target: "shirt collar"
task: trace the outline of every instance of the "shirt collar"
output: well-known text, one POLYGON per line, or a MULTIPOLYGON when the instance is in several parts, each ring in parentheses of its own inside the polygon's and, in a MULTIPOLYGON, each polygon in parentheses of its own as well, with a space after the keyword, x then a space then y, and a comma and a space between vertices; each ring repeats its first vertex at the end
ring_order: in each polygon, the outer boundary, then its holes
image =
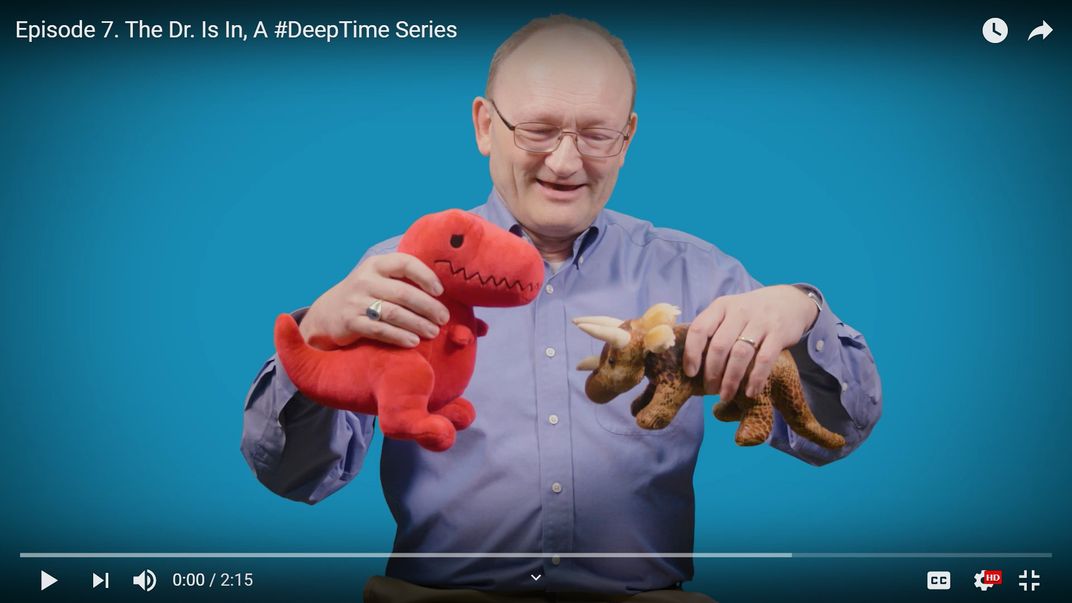
MULTIPOLYGON (((589 257, 594 251, 606 230, 606 226, 608 222, 605 210, 601 210, 591 225, 578 236, 573 243, 573 251, 570 261, 580 269, 589 257)), ((531 243, 521 226, 513 216, 494 187, 489 195, 488 202, 477 212, 494 224, 523 237, 531 243)))

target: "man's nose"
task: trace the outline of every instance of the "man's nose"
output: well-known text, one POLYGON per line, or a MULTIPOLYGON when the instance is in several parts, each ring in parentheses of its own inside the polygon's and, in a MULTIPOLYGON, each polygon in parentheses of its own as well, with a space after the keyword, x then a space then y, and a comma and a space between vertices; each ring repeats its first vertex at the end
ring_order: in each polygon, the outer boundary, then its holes
POLYGON ((577 147, 577 135, 570 132, 562 133, 562 137, 556 149, 548 155, 545 161, 548 167, 558 176, 566 177, 580 170, 582 166, 582 158, 577 147))

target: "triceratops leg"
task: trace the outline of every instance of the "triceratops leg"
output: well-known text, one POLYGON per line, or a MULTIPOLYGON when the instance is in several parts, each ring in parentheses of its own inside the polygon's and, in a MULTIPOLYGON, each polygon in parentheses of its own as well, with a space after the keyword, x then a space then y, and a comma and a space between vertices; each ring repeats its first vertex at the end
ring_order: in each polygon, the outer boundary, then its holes
POLYGON ((422 447, 434 451, 442 451, 451 447, 456 437, 456 429, 446 417, 429 413, 428 404, 434 384, 434 371, 424 358, 415 353, 406 362, 387 366, 377 377, 373 389, 376 398, 381 428, 386 437, 416 440, 422 447))
POLYGON ((638 413, 636 417, 638 426, 647 429, 662 429, 669 425, 685 402, 690 398, 693 392, 690 384, 683 381, 668 381, 658 384, 655 388, 655 393, 651 403, 638 413))
POLYGON ((744 411, 734 398, 726 400, 721 400, 714 406, 713 411, 714 416, 719 420, 725 422, 731 422, 740 421, 744 416, 744 411))
POLYGON ((741 446, 753 446, 764 443, 770 434, 773 424, 773 413, 770 401, 762 398, 750 404, 741 404, 744 408, 744 416, 741 421, 735 436, 735 442, 741 446))
POLYGON ((798 372, 788 353, 783 352, 772 371, 770 386, 772 402, 791 429, 799 435, 827 449, 841 448, 845 443, 844 437, 827 429, 820 424, 810 409, 805 399, 798 372))

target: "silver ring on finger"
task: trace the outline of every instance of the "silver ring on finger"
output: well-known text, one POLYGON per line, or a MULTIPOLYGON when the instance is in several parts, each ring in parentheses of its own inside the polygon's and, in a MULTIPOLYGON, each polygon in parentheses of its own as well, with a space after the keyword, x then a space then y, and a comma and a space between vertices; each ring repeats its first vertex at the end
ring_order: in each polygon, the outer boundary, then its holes
POLYGON ((379 321, 382 317, 382 300, 375 298, 365 311, 365 315, 372 321, 379 321))
POLYGON ((757 342, 753 339, 747 337, 739 336, 737 340, 748 344, 756 351, 758 352, 758 346, 757 342))

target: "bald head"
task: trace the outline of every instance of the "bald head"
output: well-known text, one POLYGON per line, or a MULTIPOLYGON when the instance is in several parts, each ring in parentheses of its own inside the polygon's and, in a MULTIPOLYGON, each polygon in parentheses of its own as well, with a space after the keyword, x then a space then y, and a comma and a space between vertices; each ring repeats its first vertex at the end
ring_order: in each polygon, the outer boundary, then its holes
MULTIPOLYGON (((629 113, 633 111, 635 105, 636 85, 635 71, 630 57, 621 40, 593 21, 562 15, 554 15, 546 18, 534 19, 513 34, 496 50, 490 65, 485 95, 493 99, 500 73, 509 70, 541 68, 546 71, 561 63, 580 64, 592 78, 603 80, 613 80, 624 77, 629 86, 629 113)), ((553 77, 553 73, 543 73, 540 77, 553 77)))

